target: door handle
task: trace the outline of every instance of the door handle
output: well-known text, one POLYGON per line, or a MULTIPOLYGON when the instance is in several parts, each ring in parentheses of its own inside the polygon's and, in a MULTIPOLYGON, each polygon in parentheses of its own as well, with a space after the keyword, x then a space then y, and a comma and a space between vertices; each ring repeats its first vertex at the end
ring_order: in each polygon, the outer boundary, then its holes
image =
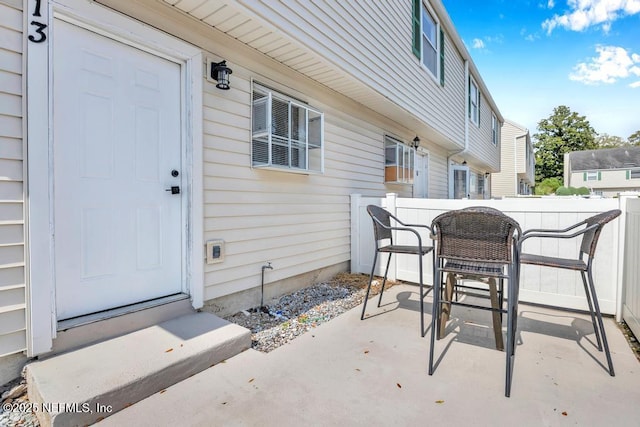
POLYGON ((165 189, 165 191, 170 192, 172 193, 170 194, 180 194, 180 187, 178 186, 172 186, 171 188, 165 189))

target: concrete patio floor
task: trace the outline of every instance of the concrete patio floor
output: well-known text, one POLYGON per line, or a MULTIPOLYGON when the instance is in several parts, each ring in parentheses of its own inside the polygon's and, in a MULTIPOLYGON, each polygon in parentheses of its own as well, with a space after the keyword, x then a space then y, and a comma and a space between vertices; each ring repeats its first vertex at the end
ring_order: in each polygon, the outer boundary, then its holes
MULTIPOLYGON (((428 375, 429 330, 424 338, 420 337, 417 286, 397 285, 386 291, 381 309, 371 300, 367 310, 372 315, 363 321, 359 320, 361 305, 268 354, 249 350, 177 384, 103 420, 100 426, 154 426, 169 425, 192 426, 390 426, 421 426, 425 425, 484 426, 508 425, 527 426, 603 425, 640 426, 640 364, 613 319, 606 318, 605 323, 616 374, 614 378, 607 373, 605 354, 597 351, 589 316, 520 304, 517 347, 511 398, 504 397, 505 353, 495 350, 489 312, 454 307, 447 337, 436 342, 436 369, 432 377, 428 375)), ((425 306, 431 311, 430 295, 425 306)), ((425 315, 425 323, 430 325, 430 315, 425 315)))

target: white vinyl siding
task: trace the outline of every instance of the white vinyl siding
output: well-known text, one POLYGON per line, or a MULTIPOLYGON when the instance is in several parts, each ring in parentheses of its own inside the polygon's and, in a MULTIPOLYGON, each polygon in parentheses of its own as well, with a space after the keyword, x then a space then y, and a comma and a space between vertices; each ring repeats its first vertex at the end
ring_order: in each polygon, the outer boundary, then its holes
POLYGON ((522 127, 520 135, 517 136, 516 141, 516 170, 520 187, 520 194, 531 194, 535 181, 535 157, 531 140, 530 135, 527 129, 522 127))
MULTIPOLYGON (((295 276, 348 261, 350 257, 350 195, 355 193, 380 197, 389 192, 396 192, 406 197, 411 196, 411 186, 384 183, 385 150, 382 128, 357 118, 353 111, 341 111, 312 99, 308 101, 325 113, 325 174, 297 174, 251 167, 251 106, 252 92, 250 78, 241 78, 252 74, 235 64, 231 91, 222 92, 209 83, 205 83, 204 106, 204 188, 205 192, 204 219, 204 241, 222 238, 225 242, 225 262, 205 267, 204 301, 260 286, 260 268, 267 261, 273 262, 274 270, 268 273, 267 283, 295 276)), ((446 157, 432 156, 431 165, 446 164, 446 157)))
POLYGON ((524 127, 508 120, 506 120, 501 129, 501 157, 500 172, 491 174, 491 194, 496 197, 513 196, 520 194, 528 194, 534 183, 534 174, 533 155, 530 137, 528 130, 524 127))
MULTIPOLYGON (((200 8, 193 7, 191 2, 176 2, 167 0, 176 8, 210 25, 258 51, 268 51, 264 46, 269 46, 268 55, 276 61, 307 75, 320 83, 377 111, 385 111, 391 102, 407 113, 413 115, 451 142, 461 143, 464 139, 464 132, 466 84, 464 76, 464 61, 448 34, 448 29, 443 27, 445 43, 444 68, 446 79, 444 87, 434 78, 425 78, 425 69, 412 53, 412 14, 413 2, 404 0, 392 0, 381 2, 311 2, 304 0, 294 0, 285 4, 278 2, 244 2, 234 5, 239 11, 246 11, 248 19, 240 26, 224 20, 224 13, 214 10, 210 15, 203 15, 200 8), (255 32, 247 31, 254 26, 265 26, 258 32, 270 36, 258 37, 255 32), (358 85, 349 85, 347 81, 358 81, 358 85), (313 54, 301 54, 302 49, 313 54)), ((443 6, 438 2, 433 2, 432 8, 437 16, 443 6)), ((428 146, 427 136, 421 136, 424 145, 428 146)), ((227 54, 228 65, 233 65, 227 54)), ((234 70, 231 86, 236 75, 234 70)))
POLYGON ((448 199, 448 172, 447 157, 448 153, 446 151, 439 148, 430 150, 429 157, 429 181, 428 179, 429 189, 428 194, 430 198, 435 198, 448 199))
POLYGON ((501 149, 501 143, 499 139, 497 145, 493 145, 493 135, 492 122, 489 118, 495 113, 491 108, 490 103, 486 101, 482 92, 480 92, 480 110, 479 114, 480 118, 480 125, 476 126, 475 124, 469 123, 469 142, 468 146, 470 152, 475 158, 479 160, 491 170, 497 170, 501 169, 500 153, 501 149))
POLYGON ((516 150, 517 138, 520 133, 520 129, 506 120, 501 130, 501 153, 500 172, 491 174, 491 195, 495 197, 511 197, 518 195, 518 183, 516 167, 516 150))
MULTIPOLYGON (((448 156, 456 145, 464 148, 467 86, 461 43, 450 27, 439 0, 431 5, 443 26, 444 60, 445 85, 425 76, 424 66, 411 54, 411 2, 396 0, 380 2, 309 2, 305 0, 286 2, 228 2, 223 9, 206 0, 200 2, 167 0, 156 2, 118 2, 117 10, 202 48, 207 54, 226 59, 233 72, 230 91, 221 91, 205 81, 203 100, 203 140, 204 230, 203 241, 222 238, 225 242, 225 262, 205 266, 204 299, 208 300, 260 286, 260 267, 270 260, 275 269, 266 276, 266 284, 350 260, 350 194, 380 197, 393 191, 403 197, 411 197, 411 186, 384 183, 384 132, 390 132, 408 141, 418 132, 402 120, 423 123, 428 131, 419 135, 429 152, 429 197, 446 199, 448 192, 448 156), (252 78, 307 103, 324 113, 324 174, 296 174, 251 167, 252 109, 252 78), (429 139, 432 134, 441 146, 429 139)), ((24 290, 24 244, 0 245, 0 285, 24 290), (17 265, 2 269, 2 261, 17 265)), ((0 213, 19 226, 23 223, 24 187, 21 180, 0 181, 0 213)), ((0 48, 0 71, 22 81, 22 53, 0 48)), ((8 133, 17 128, 18 136, 9 137, 22 148, 22 118, 0 113, 0 129, 8 133)), ((477 130, 470 137, 470 151, 481 138, 491 145, 487 129, 477 130)), ((6 31, 6 16, 0 9, 0 31, 6 31)), ((489 107, 489 102, 482 102, 482 118, 489 107)), ((24 342, 23 329, 16 336, 24 342)), ((491 158, 491 154, 482 152, 482 158, 491 158)), ((16 236, 14 229, 6 235, 16 236)))
POLYGON ((605 169, 607 170, 589 171, 573 171, 568 179, 570 186, 578 188, 583 186, 588 188, 595 193, 610 197, 616 196, 618 193, 626 191, 640 191, 640 179, 630 179, 630 169, 605 169), (585 180, 590 177, 596 177, 592 180, 585 180))
POLYGON ((21 2, 13 2, 9 3, 0 1, 0 357, 26 350, 26 297, 24 252, 25 248, 24 215, 23 150, 22 63, 22 21, 21 2))

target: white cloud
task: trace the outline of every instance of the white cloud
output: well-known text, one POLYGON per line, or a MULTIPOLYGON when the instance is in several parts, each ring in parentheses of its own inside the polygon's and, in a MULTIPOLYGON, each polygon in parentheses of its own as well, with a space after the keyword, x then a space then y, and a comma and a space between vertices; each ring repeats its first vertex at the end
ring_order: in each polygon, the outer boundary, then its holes
POLYGON ((523 37, 525 41, 534 42, 535 40, 540 38, 539 34, 537 33, 528 33, 527 28, 522 28, 519 35, 523 37))
POLYGON ((485 44, 484 44, 483 40, 482 40, 478 38, 474 38, 472 42, 472 47, 475 49, 481 49, 485 48, 485 44))
POLYGON ((551 18, 546 20, 542 23, 542 27, 550 34, 555 28, 562 27, 569 30, 576 31, 582 31, 594 25, 601 25, 605 32, 609 31, 613 22, 623 16, 632 15, 640 13, 640 0, 568 0, 567 4, 571 10, 562 15, 555 15, 551 18))
MULTIPOLYGON (((574 68, 573 72, 569 74, 569 79, 589 85, 606 84, 612 84, 619 80, 635 76, 640 77, 640 55, 633 53, 630 54, 627 50, 621 47, 611 46, 596 46, 597 57, 593 57, 587 62, 578 63, 574 68)), ((634 88, 640 87, 640 82, 634 82, 629 85, 634 88)))

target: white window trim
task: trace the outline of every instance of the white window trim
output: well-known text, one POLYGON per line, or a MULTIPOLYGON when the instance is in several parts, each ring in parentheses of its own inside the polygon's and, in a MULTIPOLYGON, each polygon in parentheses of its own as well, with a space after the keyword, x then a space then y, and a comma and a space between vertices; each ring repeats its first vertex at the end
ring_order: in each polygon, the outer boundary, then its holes
POLYGON ((476 175, 477 189, 476 194, 482 198, 480 199, 485 199, 487 195, 488 179, 486 178, 484 173, 479 173, 479 171, 476 175), (482 183, 482 192, 479 191, 479 190, 482 183))
POLYGON ((449 170, 449 199, 454 199, 455 192, 454 191, 454 179, 456 171, 461 171, 465 172, 465 183, 467 194, 464 198, 469 195, 470 181, 470 168, 465 165, 452 165, 449 170))
MULTIPOLYGON (((383 141, 383 146, 385 158, 385 178, 384 182, 390 184, 413 185, 413 183, 415 172, 415 160, 416 152, 414 148, 409 146, 399 139, 385 134, 383 141), (409 153, 411 165, 410 166, 411 173, 409 178, 404 178, 400 180, 386 180, 386 168, 388 167, 386 164, 386 153, 387 143, 394 143, 396 148, 396 165, 395 163, 396 170, 400 169, 405 170, 404 163, 405 153, 409 153), (402 150, 402 154, 398 156, 398 150, 399 146, 402 150), (402 168, 400 168, 400 162, 402 162, 402 168)), ((396 172, 396 179, 397 177, 397 170, 396 172)))
POLYGON ((430 5, 428 1, 422 1, 420 20, 420 66, 425 69, 432 78, 439 84, 440 79, 441 63, 440 65, 441 58, 440 45, 441 47, 440 36, 440 22, 437 15, 430 5), (423 44, 424 34, 422 22, 422 14, 425 8, 434 20, 436 28, 436 44, 435 48, 436 56, 436 72, 434 73, 424 64, 423 51, 423 44))
POLYGON ((480 111, 480 99, 481 95, 480 92, 480 88, 473 76, 470 76, 469 85, 469 94, 470 104, 469 115, 470 121, 474 124, 478 126, 480 125, 479 121, 480 111), (476 96, 474 100, 471 95, 471 91, 472 85, 476 87, 476 96), (474 112, 473 105, 475 105, 475 115, 474 112))
POLYGON ((499 135, 499 123, 496 115, 493 111, 492 114, 492 141, 493 145, 497 147, 500 133, 499 135))
MULTIPOLYGON (((307 175, 324 173, 324 149, 325 145, 324 120, 324 112, 311 106, 304 102, 282 92, 254 81, 252 81, 252 93, 256 88, 260 91, 268 93, 268 105, 267 128, 270 129, 272 117, 270 105, 274 94, 277 98, 288 101, 292 104, 316 113, 320 115, 321 124, 320 125, 320 167, 318 170, 314 169, 309 169, 309 155, 306 156, 306 167, 303 168, 272 164, 272 157, 271 148, 269 148, 269 164, 254 164, 253 155, 253 99, 251 102, 251 120, 252 124, 251 147, 251 167, 256 169, 269 170, 274 170, 282 172, 294 173, 307 175)), ((271 147, 271 143, 272 133, 268 132, 269 147, 271 147)), ((307 153, 309 150, 309 142, 307 136, 307 153)), ((307 132, 309 130, 307 117, 307 132)))
POLYGON ((586 181, 597 181, 598 179, 598 172, 596 171, 587 171, 586 174, 586 181))
POLYGON ((189 188, 189 198, 185 202, 188 225, 183 250, 187 260, 183 277, 183 291, 190 294, 192 306, 197 309, 202 307, 204 295, 204 267, 202 255, 203 213, 202 149, 203 129, 202 73, 203 55, 200 49, 151 27, 140 25, 139 21, 116 13, 98 4, 81 0, 65 0, 60 2, 49 2, 49 6, 41 9, 41 21, 47 24, 47 40, 42 43, 31 43, 26 51, 27 72, 25 77, 29 90, 27 94, 27 117, 39 117, 43 120, 28 120, 28 188, 30 196, 26 202, 28 211, 27 220, 27 266, 28 299, 27 308, 27 356, 31 357, 50 351, 57 332, 57 323, 55 301, 55 285, 53 265, 52 206, 50 177, 52 160, 52 101, 51 46, 50 41, 53 29, 54 16, 111 36, 182 64, 183 100, 186 110, 183 114, 183 147, 186 165, 183 174, 189 188))

